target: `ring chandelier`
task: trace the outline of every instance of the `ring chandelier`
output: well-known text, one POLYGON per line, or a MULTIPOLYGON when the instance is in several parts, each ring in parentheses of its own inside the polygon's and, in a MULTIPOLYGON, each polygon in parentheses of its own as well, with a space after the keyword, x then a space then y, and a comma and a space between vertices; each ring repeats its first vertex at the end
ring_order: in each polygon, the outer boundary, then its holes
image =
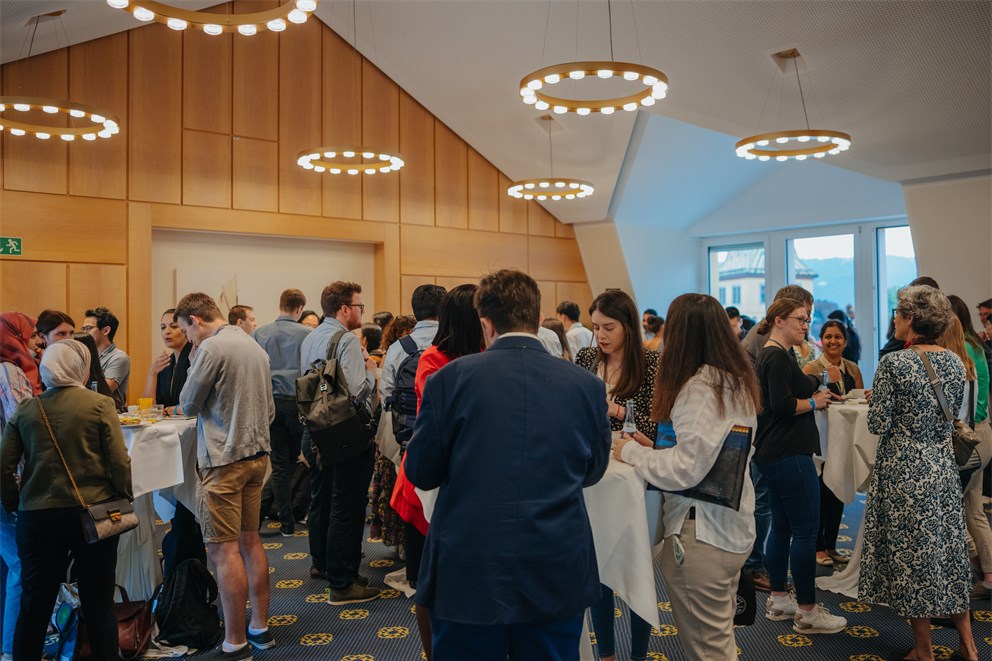
POLYGON ((108 138, 120 132, 118 117, 97 108, 68 101, 43 98, 15 96, 1 96, 0 101, 0 130, 16 136, 30 134, 39 139, 46 140, 56 136, 67 142, 74 141, 77 136, 90 142, 99 138, 108 138), (81 119, 88 118, 90 123, 84 126, 74 127, 47 125, 19 121, 9 118, 11 110, 21 112, 40 110, 53 116, 63 112, 73 118, 81 119))
POLYGON ((541 201, 583 198, 592 195, 595 189, 591 183, 583 180, 557 177, 544 179, 528 179, 513 182, 506 192, 511 196, 520 199, 541 201))
POLYGON ((359 174, 373 175, 377 173, 387 173, 400 170, 404 166, 404 162, 398 155, 370 151, 365 148, 353 148, 319 147, 318 148, 304 151, 299 153, 297 160, 298 165, 305 169, 321 173, 358 175, 359 174))
POLYGON ((608 116, 618 110, 633 111, 642 106, 653 106, 657 100, 667 97, 668 79, 664 73, 656 69, 639 64, 609 61, 580 61, 549 66, 529 74, 520 81, 520 95, 525 103, 541 110, 551 109, 556 115, 571 112, 583 116, 597 112, 608 116), (628 96, 598 100, 578 100, 552 96, 541 91, 564 80, 581 80, 587 76, 594 76, 601 79, 618 77, 628 81, 639 81, 644 85, 644 89, 628 96))
POLYGON ((245 36, 251 36, 262 30, 280 32, 286 29, 287 22, 299 24, 304 23, 316 9, 317 0, 292 0, 283 3, 277 8, 260 12, 240 14, 226 14, 185 10, 152 0, 107 0, 107 4, 114 8, 130 12, 138 20, 144 22, 155 21, 166 25, 173 30, 181 31, 191 27, 200 29, 208 35, 219 35, 225 32, 236 32, 245 36))
POLYGON ((829 154, 835 155, 849 149, 851 142, 851 136, 840 131, 808 129, 773 132, 748 137, 736 142, 736 156, 751 160, 768 161, 772 159, 782 162, 792 159, 800 161, 805 160, 809 157, 822 158, 829 154), (788 147, 790 141, 799 145, 788 147))

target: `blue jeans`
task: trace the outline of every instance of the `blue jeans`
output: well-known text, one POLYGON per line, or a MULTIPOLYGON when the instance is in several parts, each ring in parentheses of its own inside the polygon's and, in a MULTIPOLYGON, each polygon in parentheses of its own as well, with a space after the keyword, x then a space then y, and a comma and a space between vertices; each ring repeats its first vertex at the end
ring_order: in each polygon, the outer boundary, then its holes
POLYGON ((554 621, 485 625, 458 623, 438 618, 431 612, 433 661, 462 661, 469 659, 476 661, 537 661, 570 661, 578 658, 579 643, 582 627, 582 614, 554 621))
POLYGON ((750 476, 754 487, 755 497, 755 507, 754 512, 756 536, 752 551, 744 566, 745 571, 753 572, 765 572, 765 545, 771 523, 771 512, 767 481, 760 468, 752 458, 750 462, 750 476))
MULTIPOLYGON (((615 645, 614 627, 615 621, 615 607, 614 594, 612 588, 601 584, 602 596, 590 609, 597 645, 600 658, 614 655, 616 650, 615 645)), ((651 625, 630 610, 631 628, 631 650, 630 657, 632 661, 639 661, 647 658, 651 625)))
POLYGON ((803 605, 815 603, 816 542, 819 530, 820 496, 820 486, 811 455, 797 455, 764 464, 762 470, 768 484, 772 517, 771 530, 766 546, 765 558, 772 591, 785 591, 790 566, 795 585, 797 602, 803 605))
POLYGON ((4 592, 2 606, 2 653, 6 655, 12 655, 14 632, 20 609, 21 589, 21 564, 18 556, 15 532, 16 528, 14 515, 8 513, 0 506, 0 555, 6 568, 6 574, 4 582, 4 592))

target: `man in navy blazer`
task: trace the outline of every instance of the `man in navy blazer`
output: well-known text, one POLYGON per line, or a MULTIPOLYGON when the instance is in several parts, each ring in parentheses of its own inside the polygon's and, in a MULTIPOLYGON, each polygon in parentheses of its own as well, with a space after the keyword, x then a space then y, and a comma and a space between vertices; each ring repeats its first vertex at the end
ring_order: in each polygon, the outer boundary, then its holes
POLYGON ((582 489, 601 480, 608 464, 611 439, 604 384, 588 372, 547 352, 536 335, 540 320, 540 291, 535 281, 523 272, 504 270, 483 277, 475 298, 488 350, 453 361, 428 379, 406 457, 406 475, 420 489, 440 488, 427 537, 418 584, 416 603, 430 608, 434 660, 577 659, 584 610, 600 597, 597 563, 582 489))

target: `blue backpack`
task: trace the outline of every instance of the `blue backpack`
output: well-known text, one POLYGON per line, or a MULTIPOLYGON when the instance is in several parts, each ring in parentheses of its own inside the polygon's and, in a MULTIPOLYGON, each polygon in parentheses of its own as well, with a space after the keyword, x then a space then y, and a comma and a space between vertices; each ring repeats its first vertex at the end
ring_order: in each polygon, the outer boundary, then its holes
POLYGON ((404 449, 412 436, 414 423, 416 418, 417 400, 415 390, 415 378, 420 357, 423 352, 412 337, 408 335, 399 338, 399 343, 407 354, 400 363, 396 371, 393 390, 384 403, 385 409, 391 411, 393 418, 393 430, 398 444, 404 449))

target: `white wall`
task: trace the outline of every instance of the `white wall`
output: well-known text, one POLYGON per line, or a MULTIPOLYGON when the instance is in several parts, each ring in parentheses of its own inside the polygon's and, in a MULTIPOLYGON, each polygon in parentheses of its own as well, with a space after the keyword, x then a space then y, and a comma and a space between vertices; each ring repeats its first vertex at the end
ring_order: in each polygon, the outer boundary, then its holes
POLYGON ((591 291, 594 297, 608 288, 618 288, 633 295, 630 275, 628 271, 629 258, 621 244, 616 225, 608 221, 577 224, 573 225, 591 291))
POLYGON ((985 175, 973 177, 908 185, 903 186, 906 207, 912 232, 919 273, 936 279, 944 292, 958 295, 967 302, 974 315, 973 323, 978 324, 976 304, 992 296, 992 176, 985 175))
POLYGON ((150 340, 154 356, 162 346, 158 329, 162 311, 174 306, 177 300, 190 291, 203 291, 217 298, 223 285, 235 277, 237 284, 237 303, 253 306, 258 324, 268 323, 278 315, 278 299, 283 290, 293 287, 301 289, 307 297, 307 308, 320 312, 320 295, 324 286, 336 280, 354 281, 361 285, 366 306, 365 318, 370 320, 375 310, 374 289, 374 247, 369 244, 259 236, 156 230, 152 238, 152 336, 150 340))
POLYGON ((633 294, 639 309, 654 308, 663 317, 667 317, 667 310, 672 300, 683 293, 697 291, 697 276, 698 240, 690 235, 683 229, 674 229, 641 227, 623 224, 618 229, 633 287, 633 294))
MULTIPOLYGON (((713 236, 887 219, 902 216, 906 213, 901 185, 880 180, 823 163, 811 162, 795 162, 786 164, 734 197, 691 226, 690 233, 698 237, 713 236)), ((761 168, 765 163, 748 163, 761 168)))

